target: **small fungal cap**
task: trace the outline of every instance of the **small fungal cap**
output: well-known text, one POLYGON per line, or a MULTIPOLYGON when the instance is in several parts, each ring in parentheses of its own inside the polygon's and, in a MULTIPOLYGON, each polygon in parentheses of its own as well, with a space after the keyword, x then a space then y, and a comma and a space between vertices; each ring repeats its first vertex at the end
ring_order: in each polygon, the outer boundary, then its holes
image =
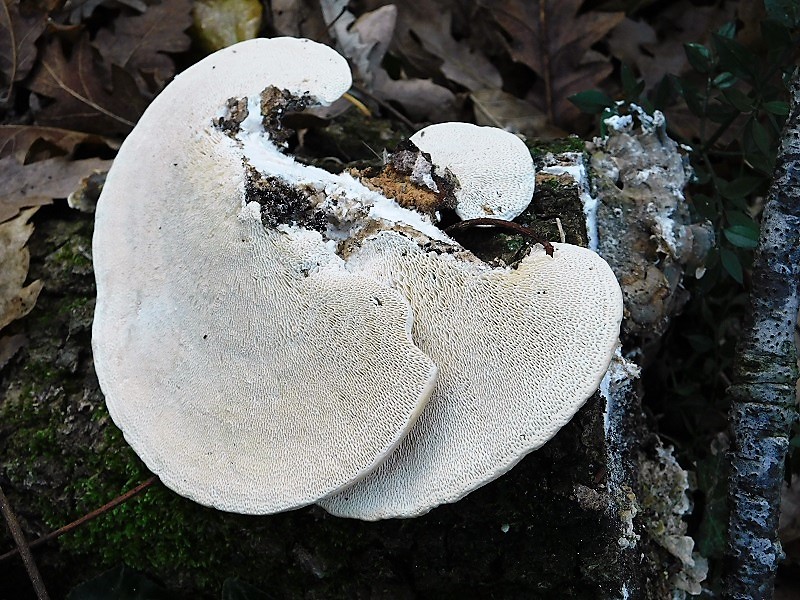
POLYGON ((524 143, 515 135, 499 128, 478 126, 468 123, 448 122, 429 126, 415 133, 410 139, 419 149, 430 154, 438 175, 444 176, 447 169, 456 177, 459 186, 455 192, 457 203, 455 211, 463 220, 487 217, 512 220, 526 209, 532 198, 535 182, 535 172, 530 152, 524 143))

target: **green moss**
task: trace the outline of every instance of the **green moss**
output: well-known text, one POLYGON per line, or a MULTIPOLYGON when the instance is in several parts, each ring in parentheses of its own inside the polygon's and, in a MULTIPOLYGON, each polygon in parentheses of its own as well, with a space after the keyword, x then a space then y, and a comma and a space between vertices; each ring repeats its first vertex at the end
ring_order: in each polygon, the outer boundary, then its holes
POLYGON ((549 153, 556 154, 567 152, 584 152, 586 147, 584 140, 576 136, 567 136, 569 137, 553 140, 536 140, 538 139, 527 140, 526 143, 534 158, 543 156, 549 153))

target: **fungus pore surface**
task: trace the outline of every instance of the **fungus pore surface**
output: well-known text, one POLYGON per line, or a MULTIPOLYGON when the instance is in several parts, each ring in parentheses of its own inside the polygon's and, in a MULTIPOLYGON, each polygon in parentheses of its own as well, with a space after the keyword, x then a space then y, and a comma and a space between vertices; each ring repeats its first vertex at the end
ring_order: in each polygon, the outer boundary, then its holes
POLYGON ((265 228, 259 203, 246 201, 247 144, 256 144, 255 135, 242 141, 228 134, 250 126, 248 118, 262 120, 258 106, 227 133, 219 127, 219 115, 230 113, 230 98, 258 99, 268 85, 323 104, 338 98, 351 84, 346 61, 328 47, 303 39, 254 39, 217 52, 180 74, 150 106, 119 151, 98 204, 93 249, 98 297, 92 338, 96 369, 111 415, 135 451, 168 487, 201 503, 240 513, 268 513, 306 505, 358 479, 382 460, 404 436, 429 396, 437 367, 410 340, 411 314, 407 300, 397 291, 348 269, 319 232, 288 224, 265 228))

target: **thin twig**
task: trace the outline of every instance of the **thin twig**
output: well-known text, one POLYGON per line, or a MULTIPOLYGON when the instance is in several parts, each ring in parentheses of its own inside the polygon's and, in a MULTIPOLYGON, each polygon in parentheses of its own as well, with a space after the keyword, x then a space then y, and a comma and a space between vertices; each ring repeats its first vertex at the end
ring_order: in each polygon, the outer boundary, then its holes
POLYGON ((23 561, 26 570, 39 600, 49 600, 49 596, 44 585, 42 578, 31 552, 30 548, 20 527, 12 508, 0 486, 0 510, 5 518, 23 561))
POLYGON ((551 243, 529 228, 514 222, 495 218, 476 218, 462 221, 448 227, 445 231, 449 235, 460 232, 472 227, 486 225, 507 229, 533 239, 542 245, 548 255, 552 257, 554 252, 554 248, 551 243))
MULTIPOLYGON (((134 488, 115 498, 99 508, 60 528, 33 541, 28 544, 29 548, 33 548, 59 537, 64 534, 69 532, 84 524, 109 511, 144 491, 155 483, 158 478, 154 475, 134 488)), ((16 555, 19 550, 12 550, 0 556, 0 562, 16 555)))
POLYGON ((391 113, 394 117, 400 121, 411 131, 413 131, 417 129, 414 124, 405 116, 387 102, 382 100, 363 88, 357 86, 353 86, 352 89, 365 96, 380 105, 384 109, 391 113))
POLYGON ((560 237, 560 241, 561 243, 565 243, 566 238, 565 236, 565 232, 563 228, 561 220, 559 217, 555 217, 556 224, 559 232, 560 237))

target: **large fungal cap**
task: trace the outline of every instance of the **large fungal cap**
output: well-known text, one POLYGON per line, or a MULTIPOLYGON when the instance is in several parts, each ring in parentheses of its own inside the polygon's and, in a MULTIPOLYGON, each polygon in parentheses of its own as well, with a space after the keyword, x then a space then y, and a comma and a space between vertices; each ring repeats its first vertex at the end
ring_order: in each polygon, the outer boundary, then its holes
POLYGON ((407 300, 395 290, 347 269, 319 233, 288 224, 265 228, 258 203, 245 203, 247 168, 242 142, 220 130, 220 115, 235 109, 242 124, 258 110, 257 103, 228 102, 232 98, 258 98, 268 85, 308 100, 331 102, 350 86, 350 75, 345 60, 325 46, 301 39, 254 39, 219 51, 184 72, 154 101, 120 149, 97 207, 93 252, 98 294, 93 333, 94 364, 112 417, 143 461, 170 488, 203 504, 235 512, 263 514, 306 505, 355 481, 383 459, 406 433, 429 396, 437 368, 410 340, 411 314, 407 300))
POLYGON ((470 123, 448 122, 429 126, 415 133, 410 139, 419 149, 430 154, 438 176, 446 176, 447 169, 456 177, 459 185, 455 192, 457 203, 455 210, 461 219, 492 218, 512 220, 524 211, 531 201, 535 183, 535 172, 530 152, 524 143, 515 135, 499 128, 478 126, 470 123))
POLYGON ((413 429, 386 462, 356 484, 318 503, 335 515, 371 520, 421 515, 439 504, 455 501, 507 471, 527 453, 540 447, 567 422, 598 386, 616 347, 622 313, 621 290, 608 264, 589 249, 558 243, 551 258, 539 246, 514 269, 496 269, 425 250, 393 232, 382 232, 365 243, 359 256, 351 258, 352 266, 397 288, 408 298, 414 312, 413 340, 441 369, 433 395, 413 429))

